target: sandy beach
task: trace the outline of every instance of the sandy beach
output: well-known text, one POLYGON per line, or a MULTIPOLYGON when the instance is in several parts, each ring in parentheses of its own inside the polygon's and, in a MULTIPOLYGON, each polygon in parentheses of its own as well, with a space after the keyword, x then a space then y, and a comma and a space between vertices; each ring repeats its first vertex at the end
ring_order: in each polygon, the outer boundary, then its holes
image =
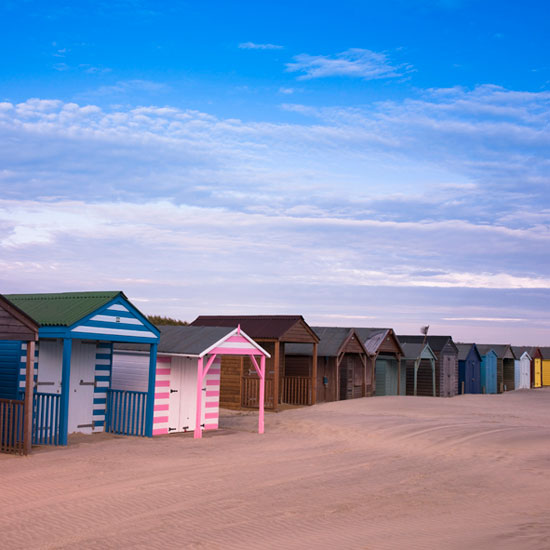
POLYGON ((528 390, 499 395, 469 395, 452 398, 377 397, 343 401, 267 414, 265 435, 255 434, 257 414, 224 412, 221 419, 222 429, 196 441, 188 435, 174 435, 148 439, 104 435, 72 437, 68 448, 40 448, 27 458, 0 455, 0 548, 192 548, 219 549, 266 548, 457 549, 461 548, 550 549, 550 390, 528 390))

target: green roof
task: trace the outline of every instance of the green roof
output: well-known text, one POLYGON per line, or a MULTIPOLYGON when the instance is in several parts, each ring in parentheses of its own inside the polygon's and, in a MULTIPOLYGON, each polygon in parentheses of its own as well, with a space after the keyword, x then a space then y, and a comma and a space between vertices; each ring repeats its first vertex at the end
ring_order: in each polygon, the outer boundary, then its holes
POLYGON ((78 292, 31 294, 5 294, 6 298, 41 326, 70 326, 111 301, 120 295, 125 299, 125 295, 120 291, 106 291, 102 292, 78 292))

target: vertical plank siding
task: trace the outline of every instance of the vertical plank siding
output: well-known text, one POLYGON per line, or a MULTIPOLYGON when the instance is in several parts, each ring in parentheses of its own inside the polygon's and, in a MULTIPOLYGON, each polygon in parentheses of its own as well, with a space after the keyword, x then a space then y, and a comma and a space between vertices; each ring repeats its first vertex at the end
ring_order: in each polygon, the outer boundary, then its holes
POLYGON ((295 405, 311 405, 312 401, 312 386, 310 377, 286 376, 282 378, 280 390, 280 402, 283 403, 295 405))
MULTIPOLYGON (((242 397, 241 406, 248 408, 259 408, 259 383, 260 381, 258 377, 242 377, 242 397)), ((272 408, 273 406, 273 379, 266 378, 265 383, 265 407, 272 408)))
POLYGON ((147 398, 147 392, 108 389, 107 394, 107 404, 105 424, 105 431, 107 432, 125 435, 141 436, 145 436, 145 418, 147 398))
POLYGON ((20 400, 4 399, 0 399, 0 452, 23 455, 24 453, 24 440, 23 436, 24 424, 24 401, 20 400))

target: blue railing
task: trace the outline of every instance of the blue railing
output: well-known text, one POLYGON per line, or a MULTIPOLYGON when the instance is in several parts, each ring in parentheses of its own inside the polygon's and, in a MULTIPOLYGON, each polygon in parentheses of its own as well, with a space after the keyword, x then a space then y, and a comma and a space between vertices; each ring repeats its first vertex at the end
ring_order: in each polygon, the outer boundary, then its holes
MULTIPOLYGON (((59 445, 60 400, 61 395, 57 394, 35 392, 33 395, 33 415, 32 438, 32 444, 37 445, 59 445)), ((25 391, 19 391, 19 399, 25 401, 25 391)))
POLYGON ((107 402, 105 428, 106 432, 126 435, 145 436, 147 392, 109 389, 107 392, 107 402))
POLYGON ((60 400, 60 394, 41 393, 35 392, 33 402, 33 424, 32 443, 38 445, 59 445, 60 400))

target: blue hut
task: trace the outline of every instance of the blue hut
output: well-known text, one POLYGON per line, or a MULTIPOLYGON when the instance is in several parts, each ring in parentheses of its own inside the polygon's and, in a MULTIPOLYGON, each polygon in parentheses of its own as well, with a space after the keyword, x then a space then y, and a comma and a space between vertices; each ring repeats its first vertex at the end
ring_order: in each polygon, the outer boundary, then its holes
POLYGON ((495 351, 487 346, 481 346, 477 346, 481 356, 481 387, 482 393, 495 394, 497 393, 497 365, 498 357, 495 351))
MULTIPOLYGON (((133 306, 121 291, 107 292, 87 292, 44 294, 19 294, 5 295, 6 299, 38 324, 38 339, 34 370, 33 417, 33 444, 67 444, 68 434, 73 432, 90 433, 107 430, 105 423, 107 403, 107 395, 110 390, 113 342, 131 342, 149 345, 151 366, 148 390, 144 398, 146 404, 141 435, 152 436, 157 344, 159 339, 159 331, 133 306)), ((22 398, 26 380, 25 369, 19 368, 16 385, 12 389, 16 397, 22 398)), ((19 347, 21 364, 26 361, 26 345, 21 343, 19 347)), ((7 354, 8 350, 4 349, 1 353, 7 354)))
POLYGON ((482 393, 481 374, 481 357, 476 344, 457 343, 458 352, 459 372, 459 393, 476 394, 482 393))

